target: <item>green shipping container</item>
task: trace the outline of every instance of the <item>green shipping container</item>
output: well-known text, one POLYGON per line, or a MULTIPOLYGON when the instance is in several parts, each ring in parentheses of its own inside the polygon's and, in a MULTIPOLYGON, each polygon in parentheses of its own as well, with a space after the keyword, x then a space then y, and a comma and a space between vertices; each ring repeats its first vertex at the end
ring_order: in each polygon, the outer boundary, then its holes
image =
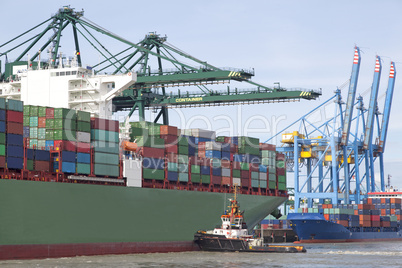
POLYGON ((55 126, 54 121, 54 119, 48 119, 47 117, 46 122, 46 127, 48 130, 53 129, 54 129, 54 124, 55 126))
POLYGON ((233 177, 240 178, 241 176, 241 172, 242 171, 238 170, 233 169, 232 173, 233 171, 233 177))
POLYGON ((30 116, 25 116, 24 114, 23 119, 23 126, 30 126, 30 116))
POLYGON ((37 148, 38 146, 38 140, 36 139, 31 138, 29 141, 29 148, 35 148, 33 147, 37 148))
POLYGON ((5 110, 6 108, 6 99, 4 98, 0 98, 0 109, 1 109, 5 110))
POLYGON ((5 133, 1 133, 0 131, 0 144, 5 144, 6 142, 6 134, 5 133))
POLYGON ((7 99, 6 102, 6 109, 9 110, 21 112, 23 112, 23 102, 18 100, 7 99))
POLYGON ((267 181, 261 181, 259 182, 260 188, 266 189, 267 187, 267 181))
POLYGON ((178 176, 178 180, 183 182, 187 182, 189 181, 189 177, 188 173, 179 173, 178 176))
POLYGON ((178 164, 173 162, 168 162, 167 167, 169 172, 170 171, 177 172, 178 170, 178 164))
POLYGON ((61 140, 76 141, 76 131, 70 130, 62 130, 58 129, 60 130, 54 130, 54 140, 61 140))
POLYGON ((180 136, 178 140, 178 145, 181 146, 188 146, 188 141, 187 137, 181 136, 180 136))
POLYGON ((238 139, 238 143, 239 147, 245 145, 251 146, 254 145, 254 147, 259 148, 259 140, 258 138, 254 138, 245 136, 239 136, 238 139))
POLYGON ((268 188, 271 189, 276 189, 276 181, 268 181, 268 188))
POLYGON ((286 176, 282 175, 278 175, 278 182, 281 183, 286 183, 286 176))
POLYGON ((38 139, 46 139, 46 128, 38 128, 38 132, 37 136, 38 134, 38 139))
POLYGON ((286 183, 279 183, 278 181, 278 190, 282 190, 285 191, 286 189, 286 183))
POLYGON ((44 139, 38 139, 38 146, 36 146, 40 149, 44 149, 46 146, 46 140, 44 139))
POLYGON ((38 106, 32 106, 34 105, 30 106, 29 111, 29 115, 32 117, 38 117, 38 106))
POLYGON ((91 127, 90 122, 78 121, 77 122, 77 128, 76 126, 77 131, 90 133, 91 131, 91 127))
POLYGON ((189 152, 188 147, 189 146, 178 146, 178 154, 184 155, 188 155, 189 152))
POLYGON ((80 163, 76 163, 77 167, 77 173, 80 174, 90 174, 90 164, 80 163))
POLYGON ((201 183, 204 184, 210 184, 210 175, 201 175, 201 183))
POLYGON ((192 173, 191 176, 191 182, 196 183, 200 183, 201 181, 201 176, 200 174, 196 174, 192 173))
POLYGON ((94 155, 94 163, 97 164, 101 164, 118 165, 119 163, 119 155, 117 154, 104 153, 100 152, 95 152, 94 155))
POLYGON ((91 115, 89 112, 81 111, 76 111, 77 115, 77 121, 81 121, 90 123, 91 115))
POLYGON ((75 110, 64 108, 55 108, 54 111, 54 118, 57 119, 69 119, 75 121, 76 121, 77 116, 75 110))
POLYGON ((249 170, 249 163, 243 162, 241 162, 240 165, 241 170, 249 170))
POLYGON ((94 164, 94 174, 97 175, 105 176, 118 177, 119 175, 119 166, 115 165, 98 164, 94 164))
POLYGON ((48 140, 54 140, 54 131, 52 130, 46 130, 45 135, 45 139, 48 140))
POLYGON ((5 145, 4 144, 0 144, 0 156, 5 156, 6 154, 5 145))
POLYGON ((143 168, 142 175, 144 179, 151 179, 160 180, 164 180, 164 176, 165 174, 164 170, 151 169, 143 168))
MULTIPOLYGON (((117 143, 119 142, 119 133, 117 132, 102 130, 96 129, 92 129, 91 132, 91 140, 101 141, 105 141, 117 143)), ((137 143, 138 146, 143 146, 150 147, 151 141, 150 137, 146 137, 148 138, 138 140, 137 143)), ((159 138, 154 138, 152 141, 157 144, 158 144, 159 140, 162 140, 164 145, 164 140, 159 138)))
POLYGON ((48 107, 40 106, 38 108, 38 116, 41 117, 46 117, 46 108, 48 107))
POLYGON ((189 160, 189 159, 188 155, 177 155, 177 159, 179 164, 188 164, 189 160))
POLYGON ((76 131, 77 127, 77 124, 75 120, 65 119, 54 119, 54 129, 72 130, 76 131))
POLYGON ((259 186, 259 180, 251 180, 251 187, 256 188, 260 187, 259 186))
POLYGON ((259 180, 259 172, 253 172, 252 170, 251 175, 251 179, 254 180, 259 180))
POLYGON ((268 178, 269 181, 273 181, 276 182, 276 174, 269 173, 268 178))
POLYGON ((198 165, 191 165, 191 173, 194 173, 199 174, 200 172, 200 166, 198 165))
POLYGON ((32 171, 34 170, 34 161, 32 160, 27 160, 27 161, 26 165, 27 163, 26 169, 32 171))

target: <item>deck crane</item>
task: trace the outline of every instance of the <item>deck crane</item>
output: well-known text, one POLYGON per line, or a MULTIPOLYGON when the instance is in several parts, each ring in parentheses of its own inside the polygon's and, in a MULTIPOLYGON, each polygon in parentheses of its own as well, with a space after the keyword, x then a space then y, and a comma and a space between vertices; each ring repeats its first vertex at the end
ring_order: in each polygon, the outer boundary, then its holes
MULTIPOLYGON (((381 73, 382 66, 381 64, 381 60, 379 56, 376 57, 374 76, 371 91, 370 99, 365 129, 363 144, 363 150, 365 150, 366 158, 370 158, 370 162, 373 163, 373 154, 372 141, 374 124, 375 114, 377 110, 377 101, 379 85, 381 73)), ((374 192, 375 190, 375 180, 374 165, 371 164, 369 174, 371 191, 374 192)), ((368 176, 368 174, 365 175, 368 176)))
POLYGON ((164 124, 168 124, 168 108, 173 106, 186 107, 196 105, 219 105, 239 103, 248 103, 276 101, 297 101, 301 99, 312 100, 317 98, 321 95, 320 91, 299 89, 293 90, 287 90, 283 88, 272 88, 250 81, 254 74, 254 70, 227 68, 219 68, 197 58, 166 42, 167 38, 155 33, 148 33, 144 39, 137 43, 125 39, 97 25, 84 17, 84 12, 65 6, 58 11, 55 15, 16 37, 0 45, 0 57, 7 57, 11 53, 19 53, 15 62, 6 62, 5 71, 0 76, 0 81, 11 81, 15 76, 14 70, 22 69, 32 64, 32 68, 57 68, 66 57, 60 55, 60 48, 70 47, 67 43, 73 41, 71 50, 75 50, 78 66, 82 67, 85 46, 92 48, 101 58, 99 63, 90 67, 93 72, 99 74, 106 72, 116 74, 137 72, 137 82, 119 95, 113 98, 114 111, 129 110, 129 115, 138 110, 140 120, 145 120, 145 109, 160 109, 155 121, 162 119, 164 124), (206 86, 233 82, 231 81, 248 83, 257 88, 249 90, 229 89, 221 93, 206 86), (177 88, 180 86, 196 86, 202 93, 190 92, 183 94, 177 88), (40 51, 49 51, 52 59, 47 62, 40 62, 40 51), (72 32, 72 38, 63 38, 68 30, 71 26, 72 32), (171 94, 165 93, 168 87, 176 88, 171 94), (27 61, 22 60, 26 55, 30 55, 27 61), (86 41, 83 46, 80 40, 86 41), (152 64, 156 64, 154 68, 150 68, 152 64), (63 40, 68 40, 61 46, 63 40))
MULTIPOLYGON (((343 154, 344 162, 348 157, 348 145, 350 130, 350 126, 352 121, 353 115, 353 111, 355 99, 358 78, 360 66, 360 62, 361 58, 360 55, 360 51, 358 47, 355 47, 355 51, 351 76, 349 86, 348 96, 345 111, 345 115, 343 119, 343 125, 342 132, 341 145, 343 145, 343 154)), ((346 202, 349 203, 349 193, 350 189, 349 172, 349 166, 345 162, 344 166, 344 170, 345 184, 346 188, 345 193, 346 202)))

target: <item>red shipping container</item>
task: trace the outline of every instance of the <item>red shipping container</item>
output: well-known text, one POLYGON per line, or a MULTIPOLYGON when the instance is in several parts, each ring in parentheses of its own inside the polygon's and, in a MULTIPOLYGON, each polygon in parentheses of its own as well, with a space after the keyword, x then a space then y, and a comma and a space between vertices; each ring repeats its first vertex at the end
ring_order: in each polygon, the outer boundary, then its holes
POLYGON ((222 177, 220 176, 213 176, 212 174, 211 179, 211 183, 216 185, 220 185, 222 181, 222 177))
POLYGON ((172 135, 176 137, 177 140, 177 136, 178 130, 177 132, 177 127, 173 126, 165 125, 161 125, 160 128, 160 132, 161 136, 164 135, 172 135))
POLYGON ((390 227, 390 221, 382 221, 381 223, 381 227, 390 227))
MULTIPOLYGON (((244 179, 249 179, 250 178, 249 175, 249 171, 247 170, 241 170, 241 178, 244 179)), ((243 186, 243 183, 242 184, 243 186)))
POLYGON ((372 198, 368 198, 367 200, 367 204, 372 204, 372 198))
POLYGON ((380 221, 380 216, 378 215, 371 215, 371 221, 380 221))
POLYGON ((119 122, 115 120, 110 120, 98 118, 91 118, 91 128, 94 129, 106 130, 116 132, 120 131, 119 130, 119 122))
POLYGON ((276 150, 276 146, 272 144, 261 143, 259 144, 260 150, 265 150, 274 151, 276 150))
POLYGON ((23 124, 14 122, 7 122, 7 133, 14 134, 23 135, 23 124))
POLYGON ((232 162, 233 164, 233 169, 239 170, 241 167, 241 166, 240 162, 237 162, 236 161, 232 162))
POLYGON ((224 143, 231 143, 232 138, 230 137, 224 137, 224 143))
POLYGON ((232 153, 233 154, 238 152, 238 146, 235 144, 230 144, 230 153, 232 153))
POLYGON ((276 160, 283 161, 285 161, 285 155, 281 153, 277 153, 276 156, 276 160))
POLYGON ((372 221, 371 223, 371 227, 381 227, 381 222, 379 221, 372 221))
POLYGON ((241 178, 241 186, 244 187, 248 188, 250 185, 250 180, 246 178, 241 178))
POLYGON ((177 155, 178 151, 178 146, 176 145, 168 144, 170 145, 166 145, 165 148, 167 153, 176 153, 177 155))
POLYGON ((54 108, 46 108, 46 118, 53 119, 54 117, 54 108))
POLYGON ((177 136, 169 135, 160 135, 160 139, 161 138, 165 140, 165 145, 177 145, 178 141, 178 140, 177 136))
POLYGON ((90 153, 90 143, 87 143, 77 142, 77 152, 84 153, 90 153))
POLYGON ((359 225, 362 227, 371 227, 371 221, 359 221, 359 225))
POLYGON ((333 208, 333 204, 327 204, 327 208, 333 208))
POLYGON ((277 168, 276 171, 277 174, 282 176, 286 174, 286 169, 284 168, 277 168))
POLYGON ((5 156, 0 156, 0 168, 5 168, 6 164, 6 161, 5 156))
POLYGON ((198 145, 198 151, 205 151, 206 146, 205 148, 205 142, 199 142, 198 145))
POLYGON ((401 215, 396 215, 397 219, 397 221, 401 221, 401 215))
POLYGON ((75 152, 77 149, 77 144, 76 142, 68 141, 63 141, 62 150, 75 152))
POLYGON ((259 164, 253 163, 251 163, 250 166, 250 171, 254 172, 258 172, 259 170, 259 164))
POLYGON ((39 117, 38 120, 38 127, 41 128, 46 128, 46 117, 39 117))
POLYGON ((369 210, 374 209, 374 206, 369 204, 358 204, 358 209, 361 210, 369 210))
POLYGON ((222 185, 230 185, 231 183, 231 178, 229 177, 222 177, 222 185))
POLYGON ((14 122, 23 124, 23 112, 13 111, 7 110, 7 122, 14 122))
POLYGON ((362 221, 371 221, 371 215, 359 215, 359 220, 362 221))
POLYGON ((164 149, 148 147, 142 147, 138 149, 141 155, 142 154, 143 157, 156 158, 163 158, 164 156, 164 149))
POLYGON ((167 158, 169 163, 170 162, 177 163, 177 154, 175 153, 167 153, 167 158))
POLYGON ((395 204, 401 204, 402 199, 396 198, 390 198, 390 203, 395 204))
POLYGON ((205 166, 210 166, 210 159, 208 158, 199 158, 200 160, 200 165, 205 166))
POLYGON ((34 170, 39 171, 50 171, 50 162, 46 161, 41 161, 35 160, 34 163, 34 170))
POLYGON ((229 169, 230 167, 230 161, 228 160, 223 160, 225 159, 221 160, 221 166, 222 168, 226 168, 229 169))

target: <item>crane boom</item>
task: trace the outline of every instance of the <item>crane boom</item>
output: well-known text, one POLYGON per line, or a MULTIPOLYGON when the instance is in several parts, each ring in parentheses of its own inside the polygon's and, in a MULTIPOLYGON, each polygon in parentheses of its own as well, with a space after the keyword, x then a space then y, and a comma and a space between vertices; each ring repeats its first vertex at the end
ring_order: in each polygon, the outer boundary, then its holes
POLYGON ((349 137, 351 121, 352 121, 354 101, 355 100, 356 90, 359 72, 360 66, 360 62, 361 58, 360 55, 360 51, 358 47, 355 47, 355 51, 354 56, 351 76, 350 80, 349 89, 346 107, 345 110, 345 116, 343 124, 342 134, 341 145, 347 145, 349 137))
POLYGON ((374 124, 374 119, 377 106, 377 101, 379 85, 380 78, 381 72, 381 61, 379 56, 376 56, 376 59, 374 77, 371 92, 370 100, 369 104, 368 113, 366 121, 366 125, 364 138, 363 147, 364 150, 368 150, 370 145, 372 141, 373 130, 374 124))
POLYGON ((391 62, 389 77, 388 86, 386 94, 386 96, 382 121, 380 137, 379 144, 378 148, 379 152, 383 152, 384 150, 387 133, 390 115, 392 100, 393 93, 394 89, 396 74, 395 65, 394 67, 394 62, 391 62))

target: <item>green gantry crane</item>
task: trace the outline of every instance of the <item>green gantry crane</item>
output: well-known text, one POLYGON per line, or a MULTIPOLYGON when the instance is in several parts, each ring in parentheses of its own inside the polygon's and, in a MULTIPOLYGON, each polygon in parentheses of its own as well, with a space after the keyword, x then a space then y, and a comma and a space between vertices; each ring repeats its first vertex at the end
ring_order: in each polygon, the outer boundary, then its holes
POLYGON ((129 117, 138 109, 140 120, 145 120, 145 109, 151 108, 155 110, 160 109, 155 122, 162 118, 164 124, 168 124, 168 107, 177 107, 202 106, 283 101, 296 101, 302 99, 313 100, 321 95, 321 91, 311 90, 287 90, 280 87, 270 88, 251 81, 251 77, 255 75, 253 70, 226 68, 219 68, 198 59, 168 43, 167 38, 154 33, 147 34, 144 39, 137 43, 129 41, 99 26, 83 17, 84 11, 78 12, 66 5, 50 18, 5 43, 0 45, 0 58, 5 57, 5 70, 2 74, 0 60, 0 80, 5 81, 13 79, 11 70, 13 66, 30 64, 34 67, 40 59, 41 52, 48 51, 50 60, 41 64, 42 67, 55 68, 59 65, 61 44, 63 35, 67 35, 67 26, 71 25, 72 33, 73 46, 76 54, 78 65, 82 65, 82 46, 79 39, 87 41, 86 45, 93 49, 102 57, 98 64, 92 66, 95 73, 109 72, 114 74, 131 72, 135 71, 137 75, 137 82, 119 96, 113 99, 114 111, 130 110, 129 117), (253 85, 255 89, 243 90, 227 88, 223 91, 212 90, 206 86, 231 82, 229 81, 245 82, 253 85), (199 89, 197 93, 192 91, 182 93, 179 89, 174 93, 166 94, 166 87, 194 86, 199 89), (13 62, 8 62, 8 55, 22 50, 13 62), (22 59, 30 54, 34 56, 29 57, 27 62, 22 59), (104 44, 109 44, 109 50, 104 44))

